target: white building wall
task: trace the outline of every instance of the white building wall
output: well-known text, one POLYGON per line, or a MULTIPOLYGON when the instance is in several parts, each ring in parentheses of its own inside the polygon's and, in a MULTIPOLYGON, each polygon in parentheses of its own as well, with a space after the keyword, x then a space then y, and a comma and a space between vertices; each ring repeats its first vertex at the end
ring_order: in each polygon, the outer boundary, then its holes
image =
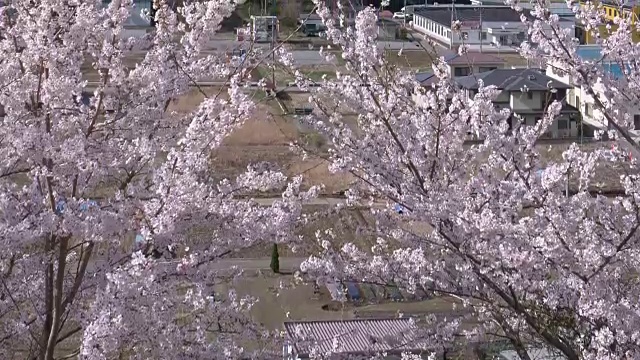
MULTIPOLYGON (((515 46, 526 39, 527 29, 526 25, 520 22, 508 22, 484 21, 479 28, 462 27, 460 32, 455 32, 451 38, 451 30, 450 26, 446 26, 436 23, 425 17, 415 14, 413 21, 413 25, 414 29, 429 37, 439 41, 446 45, 455 46, 465 43, 471 45, 484 45, 499 44, 502 46, 515 46)), ((574 25, 572 21, 559 21, 560 28, 564 28, 572 29, 574 25)))
POLYGON ((519 110, 542 110, 542 100, 544 92, 536 91, 530 91, 525 93, 517 92, 511 92, 510 101, 510 107, 516 112, 519 110))
MULTIPOLYGON (((582 121, 587 124, 600 129, 608 129, 608 122, 599 110, 595 109, 595 103, 592 96, 588 94, 584 87, 580 86, 574 86, 573 88, 567 91, 567 103, 577 108, 581 115, 582 121)), ((546 68, 546 75, 562 82, 573 85, 575 83, 571 77, 567 74, 560 74, 556 67, 550 65, 546 68)), ((631 106, 631 108, 628 113, 632 122, 636 116, 640 116, 640 106, 631 106)), ((631 133, 635 136, 640 136, 640 128, 631 130, 631 133)))
MULTIPOLYGON (((544 137, 549 138, 562 138, 577 137, 579 133, 579 123, 576 121, 571 121, 568 115, 563 114, 558 116, 552 124, 548 127, 546 133, 545 131, 544 137)), ((523 120, 525 121, 525 125, 529 126, 533 126, 537 124, 542 118, 542 114, 538 115, 527 115, 523 116, 523 120)))
POLYGON ((413 25, 414 29, 420 32, 429 37, 439 41, 447 45, 451 45, 451 28, 435 22, 423 16, 416 15, 414 16, 413 25))
POLYGON ((505 91, 504 91, 500 93, 494 101, 495 102, 505 103, 509 102, 510 98, 509 93, 505 91))

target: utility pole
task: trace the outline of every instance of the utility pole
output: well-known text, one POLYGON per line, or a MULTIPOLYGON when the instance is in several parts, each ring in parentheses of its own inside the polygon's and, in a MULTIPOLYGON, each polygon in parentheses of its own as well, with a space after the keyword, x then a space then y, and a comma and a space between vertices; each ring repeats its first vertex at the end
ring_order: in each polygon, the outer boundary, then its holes
POLYGON ((480 53, 484 52, 483 51, 483 41, 484 43, 483 34, 483 19, 482 17, 484 10, 481 3, 480 8, 480 15, 479 19, 480 25, 480 30, 479 34, 480 38, 480 53))
POLYGON ((403 26, 406 30, 406 26, 407 8, 407 0, 404 0, 403 15, 403 26))
POLYGON ((154 5, 154 1, 150 1, 149 15, 150 17, 150 25, 151 27, 155 27, 156 26, 155 19, 155 15, 156 11, 154 5))
POLYGON ((276 66, 275 57, 275 52, 277 37, 277 24, 278 22, 277 17, 276 0, 272 0, 272 14, 273 18, 271 20, 271 25, 272 30, 271 35, 271 41, 272 63, 272 83, 274 94, 276 94, 277 90, 275 79, 275 64, 276 66))
POLYGON ((450 35, 450 49, 454 48, 453 47, 453 35, 454 31, 453 27, 454 21, 455 3, 455 0, 452 0, 451 7, 451 16, 450 35))

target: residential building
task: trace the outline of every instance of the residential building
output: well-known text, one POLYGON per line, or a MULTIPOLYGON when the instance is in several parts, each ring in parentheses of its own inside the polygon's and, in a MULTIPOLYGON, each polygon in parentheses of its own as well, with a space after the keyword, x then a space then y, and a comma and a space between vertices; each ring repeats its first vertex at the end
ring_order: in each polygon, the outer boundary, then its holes
MULTIPOLYGON (((547 68, 546 75, 554 79, 570 85, 571 87, 567 92, 567 102, 581 113, 581 118, 584 124, 588 125, 596 129, 606 130, 610 128, 608 122, 597 108, 592 97, 583 86, 577 85, 577 81, 568 74, 561 71, 556 64, 550 64, 547 68)), ((619 78, 623 77, 623 73, 621 65, 607 57, 602 55, 600 46, 586 45, 581 45, 577 51, 577 55, 584 60, 593 61, 602 67, 604 74, 613 78, 619 78)), ((620 113, 629 115, 629 121, 634 123, 630 129, 632 136, 636 137, 640 137, 640 102, 632 103, 618 104, 627 108, 620 113)), ((588 136, 591 133, 584 133, 588 136)))
MULTIPOLYGON (((580 3, 582 7, 588 3, 598 5, 602 8, 604 15, 604 20, 602 24, 598 26, 597 30, 593 33, 585 29, 584 24, 576 23, 575 35, 579 40, 581 44, 596 44, 598 39, 604 39, 617 30, 618 26, 613 22, 616 17, 630 18, 633 25, 637 25, 640 18, 640 4, 639 0, 628 0, 624 1, 610 0, 588 1, 581 0, 580 3)), ((632 34, 632 39, 635 43, 640 42, 640 32, 634 27, 631 28, 632 34)))
POLYGON ((308 359, 313 348, 322 353, 336 350, 333 345, 337 345, 338 352, 336 356, 352 358, 369 357, 377 353, 386 352, 388 355, 387 359, 400 359, 401 353, 406 352, 417 354, 424 354, 425 360, 429 354, 427 344, 418 334, 418 329, 413 320, 406 318, 393 318, 389 319, 364 319, 317 321, 293 321, 284 323, 286 339, 283 349, 283 359, 288 360, 308 359))
MULTIPOLYGON (((472 52, 468 52, 462 55, 456 52, 445 52, 442 56, 449 68, 449 72, 452 78, 485 72, 497 69, 501 69, 505 67, 506 61, 499 57, 486 53, 472 52)), ((432 72, 421 72, 416 74, 416 80, 424 86, 432 85, 437 79, 432 72)))
MULTIPOLYGON (((483 82, 484 86, 494 86, 502 92, 493 101, 497 108, 509 108, 513 114, 521 118, 522 125, 535 125, 542 119, 549 104, 555 100, 561 101, 563 105, 561 113, 543 136, 547 138, 564 138, 577 137, 581 132, 581 127, 579 110, 566 102, 567 92, 571 86, 547 76, 542 69, 497 69, 492 71, 456 78, 456 82, 472 97, 476 94, 479 88, 479 79, 483 82)), ((518 119, 512 115, 509 120, 509 129, 515 128, 518 119)))
POLYGON ((462 55, 450 52, 444 55, 444 60, 449 67, 451 75, 454 77, 464 76, 491 71, 497 69, 501 69, 505 67, 506 62, 504 59, 494 55, 477 52, 468 52, 462 55))
POLYGON ((640 8, 638 0, 627 0, 623 1, 615 0, 603 0, 587 1, 581 0, 579 5, 583 6, 587 4, 599 5, 604 11, 604 20, 607 22, 613 22, 615 18, 622 16, 623 17, 630 17, 633 24, 635 24, 640 16, 640 8))
MULTIPOLYGON (((521 22, 521 14, 508 6, 486 5, 477 5, 451 6, 436 5, 414 9, 413 28, 449 48, 456 48, 463 43, 475 49, 484 47, 484 51, 508 51, 519 45, 526 40, 527 25, 521 22), (459 29, 452 30, 453 21, 460 21, 459 29)), ((574 21, 560 20, 561 27, 573 28, 574 21)))
MULTIPOLYGON (((575 20, 575 14, 572 10, 567 4, 566 0, 549 0, 547 4, 547 10, 551 13, 560 16, 575 20)), ((473 0, 470 2, 474 5, 504 5, 504 0, 473 0)), ((533 9, 533 3, 527 2, 521 2, 517 5, 524 9, 533 9)))
MULTIPOLYGON (((455 3, 456 6, 463 5, 470 5, 474 2, 471 0, 413 0, 402 0, 402 4, 399 3, 400 7, 395 7, 392 0, 389 8, 392 10, 397 9, 404 12, 409 15, 414 15, 415 10, 435 5, 449 5, 455 3), (406 4, 403 3, 406 2, 406 4)), ((503 1, 500 5, 504 5, 503 1)))

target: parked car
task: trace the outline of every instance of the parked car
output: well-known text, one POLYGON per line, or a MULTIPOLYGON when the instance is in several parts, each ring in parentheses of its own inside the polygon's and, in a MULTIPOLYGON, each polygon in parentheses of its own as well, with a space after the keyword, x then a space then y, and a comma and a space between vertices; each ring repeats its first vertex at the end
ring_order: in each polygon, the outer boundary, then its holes
POLYGON ((323 36, 320 34, 323 34, 326 29, 326 28, 323 24, 311 23, 305 23, 303 27, 302 28, 302 32, 306 35, 310 37, 323 36))
POLYGON ((404 12, 395 12, 393 15, 393 19, 404 19, 406 15, 405 14, 404 12))

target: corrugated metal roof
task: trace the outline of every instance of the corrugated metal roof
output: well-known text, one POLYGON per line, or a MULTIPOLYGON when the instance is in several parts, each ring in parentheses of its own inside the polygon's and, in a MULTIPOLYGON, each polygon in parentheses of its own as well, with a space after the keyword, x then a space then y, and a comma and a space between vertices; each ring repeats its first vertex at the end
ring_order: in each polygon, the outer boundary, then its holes
POLYGON ((322 353, 334 351, 334 344, 337 344, 337 353, 369 353, 409 351, 414 352, 427 350, 426 342, 420 339, 415 324, 407 318, 399 319, 364 319, 329 321, 299 321, 285 322, 284 324, 287 335, 298 355, 310 354, 311 349, 316 348, 322 353))

